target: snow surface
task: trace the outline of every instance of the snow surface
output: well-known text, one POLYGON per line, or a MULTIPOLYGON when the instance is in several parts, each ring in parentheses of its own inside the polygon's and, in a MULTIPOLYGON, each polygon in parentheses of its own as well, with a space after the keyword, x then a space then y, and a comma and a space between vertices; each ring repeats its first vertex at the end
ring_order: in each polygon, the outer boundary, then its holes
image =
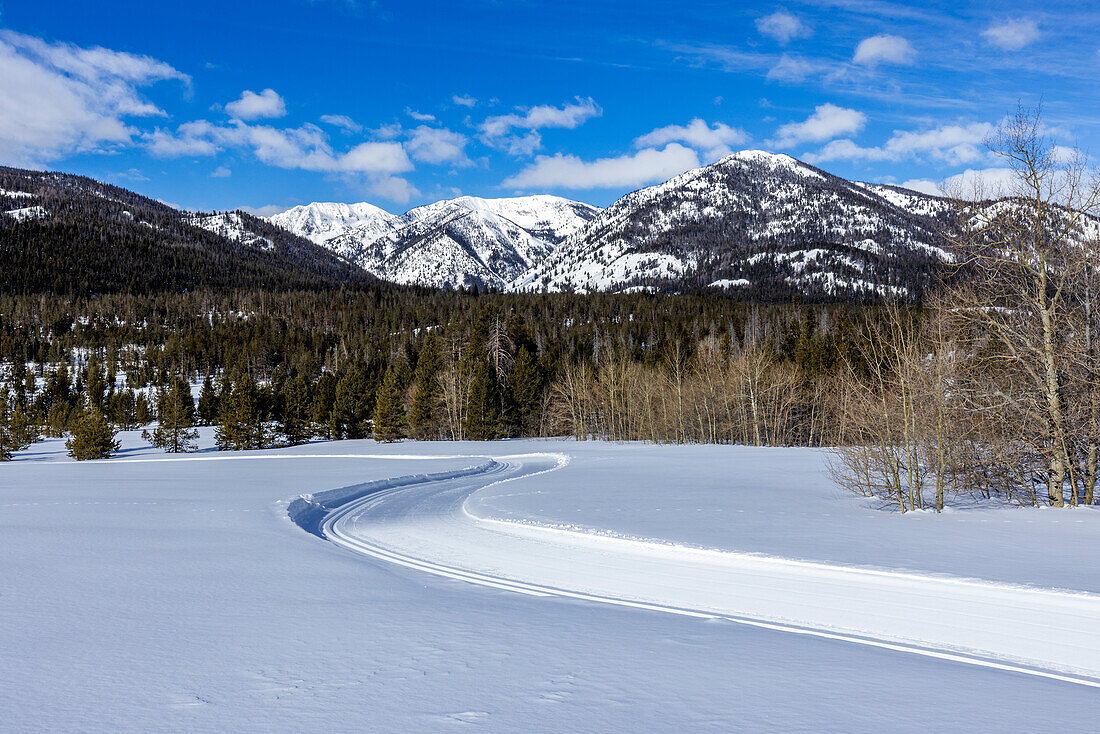
MULTIPOLYGON (((393 538, 422 536, 435 508, 464 506, 485 525, 558 548, 557 533, 584 543, 627 543, 626 536, 649 539, 659 561, 703 546, 829 563, 968 575, 1043 586, 1096 590, 1095 563, 1028 558, 1053 537, 1084 559, 1097 557, 1098 513, 1092 511, 972 510, 936 515, 887 513, 830 487, 817 452, 733 447, 664 447, 545 441, 443 444, 342 442, 242 454, 206 452, 174 458, 142 447, 135 434, 125 434, 123 455, 104 462, 70 462, 59 439, 38 444, 0 468, 0 547, 6 567, 0 601, 0 709, 8 730, 150 731, 445 731, 459 726, 490 731, 1092 731, 1100 709, 1100 695, 1077 684, 825 638, 710 619, 476 585, 343 549, 302 530, 286 514, 293 499, 394 477, 485 468, 483 473, 378 491, 343 516, 362 538, 381 531, 393 538), (554 470, 499 484, 512 472, 554 470)), ((1032 619, 1036 640, 1068 620, 1032 619)))

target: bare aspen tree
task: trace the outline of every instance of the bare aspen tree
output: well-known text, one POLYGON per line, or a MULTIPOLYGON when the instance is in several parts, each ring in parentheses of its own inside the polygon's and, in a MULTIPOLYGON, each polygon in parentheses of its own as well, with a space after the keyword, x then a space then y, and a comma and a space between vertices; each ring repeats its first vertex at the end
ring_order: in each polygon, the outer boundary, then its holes
POLYGON ((1072 502, 1077 502, 1074 435, 1067 392, 1073 373, 1081 362, 1073 357, 1083 331, 1079 313, 1083 300, 1080 285, 1090 282, 1097 263, 1084 242, 1100 201, 1100 186, 1088 171, 1083 157, 1054 145, 1043 132, 1039 111, 1021 109, 989 140, 989 149, 1004 160, 1012 172, 1011 181, 995 191, 985 190, 979 181, 972 192, 954 191, 956 199, 968 201, 950 238, 968 277, 950 293, 956 318, 975 327, 974 333, 994 339, 999 347, 983 357, 991 362, 1008 362, 1007 369, 1018 373, 1027 384, 1006 394, 1016 401, 1018 415, 1041 420, 1041 426, 1023 425, 1024 438, 1036 436, 1045 462, 1044 475, 1049 505, 1064 506, 1066 481, 1070 482, 1072 502))

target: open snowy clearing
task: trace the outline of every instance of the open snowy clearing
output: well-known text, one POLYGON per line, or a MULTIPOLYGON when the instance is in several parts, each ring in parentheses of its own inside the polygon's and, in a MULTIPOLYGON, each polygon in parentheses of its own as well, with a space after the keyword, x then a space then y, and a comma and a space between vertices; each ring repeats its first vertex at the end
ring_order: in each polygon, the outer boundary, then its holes
MULTIPOLYGON (((886 514, 826 487, 815 452, 534 442, 374 445, 371 441, 319 444, 257 454, 203 453, 176 458, 138 448, 130 435, 123 456, 104 462, 70 463, 57 440, 37 445, 0 470, 0 544, 6 560, 0 607, 0 710, 13 730, 435 730, 473 726, 487 730, 792 730, 822 731, 1035 730, 1090 731, 1100 711, 1100 695, 1075 683, 723 620, 730 600, 709 594, 686 606, 720 605, 705 618, 480 586, 346 550, 300 530, 286 515, 289 501, 300 495, 415 474, 468 475, 384 489, 328 519, 351 539, 424 562, 562 591, 587 583, 597 594, 639 595, 638 581, 652 563, 697 563, 708 547, 750 562, 749 552, 839 567, 843 581, 862 576, 849 567, 902 568, 941 589, 947 572, 1000 582, 975 586, 1048 599, 1094 599, 1042 590, 1095 591, 1090 568, 1043 571, 1043 559, 1015 561, 1056 535, 1086 558, 1097 558, 1098 513, 1022 510, 968 511, 937 518, 886 514), (569 553, 576 573, 563 573, 559 554, 544 568, 534 555, 519 565, 505 544, 477 553, 462 540, 424 531, 431 525, 569 553), (507 456, 562 453, 573 460, 560 470, 484 487, 509 475, 547 469, 558 460, 507 456), (641 546, 652 558, 632 570, 622 564, 621 549, 641 546), (791 493, 771 506, 759 500, 771 481, 791 493), (952 554, 943 539, 956 538, 957 569, 943 566, 952 554), (971 544, 992 545, 978 560, 966 558, 971 544), (878 523, 883 528, 861 542, 850 540, 878 523), (432 554, 448 542, 456 551, 442 560, 432 554), (895 538, 886 550, 871 554, 883 537, 895 538)), ((1064 609, 1054 618, 1013 621, 1042 653, 1049 626, 1078 647, 1064 609)), ((659 573, 644 592, 664 599, 698 587, 699 578, 686 578, 681 590, 659 573)), ((882 617, 859 600, 862 617, 882 617)))

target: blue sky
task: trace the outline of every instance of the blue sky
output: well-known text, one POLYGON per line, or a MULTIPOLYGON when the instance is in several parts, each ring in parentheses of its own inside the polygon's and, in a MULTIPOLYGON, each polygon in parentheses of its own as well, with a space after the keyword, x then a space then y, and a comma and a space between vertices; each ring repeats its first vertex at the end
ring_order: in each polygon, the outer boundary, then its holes
POLYGON ((995 174, 999 164, 981 146, 992 127, 1020 103, 1043 102, 1045 123, 1060 142, 1100 151, 1100 11, 1085 3, 884 2, 869 0, 746 3, 682 0, 677 2, 453 0, 449 2, 317 0, 126 2, 0 1, 0 164, 84 173, 190 209, 248 208, 264 212, 312 201, 370 201, 393 211, 462 193, 487 197, 549 192, 604 206, 628 192, 744 147, 786 152, 844 177, 930 188, 947 178, 995 174))

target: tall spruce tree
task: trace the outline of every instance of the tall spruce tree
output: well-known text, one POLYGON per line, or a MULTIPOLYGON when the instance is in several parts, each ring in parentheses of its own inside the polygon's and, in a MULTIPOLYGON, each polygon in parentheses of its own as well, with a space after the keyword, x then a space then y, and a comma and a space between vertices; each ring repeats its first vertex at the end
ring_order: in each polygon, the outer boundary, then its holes
POLYGON ((409 421, 413 436, 420 440, 439 438, 439 408, 442 398, 442 390, 439 381, 439 376, 443 366, 442 355, 438 339, 433 330, 428 335, 420 351, 414 375, 414 397, 409 421))
POLYGON ((369 378, 366 366, 357 359, 339 380, 336 386, 331 419, 333 437, 340 439, 355 439, 367 437, 370 427, 370 418, 373 406, 374 390, 369 378))
POLYGON ((296 375, 282 381, 278 403, 279 407, 277 422, 286 442, 291 445, 304 444, 311 437, 310 426, 310 411, 312 404, 309 385, 301 375, 296 375))
POLYGON ((9 461, 13 458, 13 454, 29 447, 34 441, 38 440, 37 431, 28 420, 16 401, 14 407, 10 407, 7 400, 0 398, 0 461, 9 461))
POLYGON ((391 365, 387 370, 377 394, 375 408, 373 416, 373 432, 375 440, 390 442, 406 437, 406 416, 400 388, 398 381, 398 370, 391 365))
POLYGON ((247 450, 263 448, 267 445, 268 436, 259 388, 251 377, 246 374, 238 380, 221 400, 219 424, 215 432, 215 442, 220 450, 247 450))
POLYGON ((154 445, 168 453, 192 452, 197 446, 198 431, 193 428, 195 413, 194 404, 187 381, 182 376, 171 379, 169 386, 158 398, 158 424, 150 436, 148 430, 142 435, 154 445))
POLYGON ((219 413, 218 398, 211 375, 208 374, 204 379, 200 392, 198 402, 197 415, 199 424, 204 425, 212 425, 217 422, 219 413))
POLYGON ((537 427, 537 419, 541 404, 543 389, 543 383, 541 371, 533 355, 526 346, 521 346, 511 371, 508 376, 509 396, 509 421, 515 433, 522 435, 531 435, 537 427))
POLYGON ((69 455, 78 460, 108 459, 120 450, 120 444, 115 439, 115 433, 100 410, 93 405, 88 404, 83 410, 66 444, 69 455))

